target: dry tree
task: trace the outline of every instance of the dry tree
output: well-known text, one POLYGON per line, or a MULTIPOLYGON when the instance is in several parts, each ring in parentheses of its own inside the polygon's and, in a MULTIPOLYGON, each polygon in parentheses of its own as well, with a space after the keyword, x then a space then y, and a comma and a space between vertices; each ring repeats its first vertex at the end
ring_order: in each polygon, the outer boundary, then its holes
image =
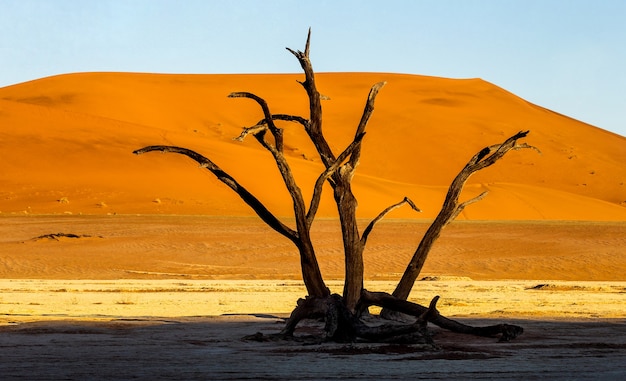
POLYGON ((303 319, 322 317, 325 321, 324 334, 318 339, 341 342, 361 340, 377 342, 422 342, 428 339, 426 324, 430 323, 455 332, 484 336, 499 336, 501 341, 511 340, 523 332, 521 326, 502 324, 483 327, 469 326, 440 315, 436 308, 438 297, 434 297, 428 307, 406 301, 434 242, 443 228, 457 216, 466 206, 483 198, 485 193, 463 203, 459 203, 459 196, 467 180, 473 173, 492 165, 510 151, 531 146, 517 141, 527 136, 528 131, 518 132, 501 143, 486 147, 473 156, 452 182, 440 211, 420 242, 393 294, 369 291, 364 288, 363 252, 369 236, 376 224, 392 210, 405 205, 418 209, 408 197, 386 208, 368 224, 361 233, 357 225, 357 200, 352 190, 351 183, 360 158, 366 127, 374 109, 375 100, 384 82, 374 84, 369 92, 363 112, 352 141, 339 153, 332 150, 323 132, 321 96, 316 85, 314 72, 309 56, 311 35, 309 31, 304 51, 287 50, 297 58, 304 72, 305 80, 300 82, 307 94, 309 103, 309 117, 272 113, 264 98, 248 92, 236 92, 229 94, 230 98, 247 98, 257 103, 265 116, 251 127, 244 128, 238 140, 251 136, 272 155, 292 200, 295 228, 290 227, 270 211, 266 206, 235 179, 207 157, 187 148, 159 145, 149 146, 136 150, 135 155, 155 151, 177 153, 191 158, 229 187, 270 227, 291 241, 299 251, 302 276, 308 295, 300 300, 280 333, 272 335, 257 334, 249 337, 256 340, 295 339, 294 330, 303 319), (345 261, 345 277, 342 295, 333 294, 326 285, 320 270, 311 236, 311 228, 316 216, 325 184, 329 184, 337 207, 342 236, 345 261), (315 181, 310 201, 305 200, 284 152, 283 129, 278 127, 274 121, 290 122, 302 127, 315 147, 324 168, 315 181), (367 324, 364 318, 370 306, 382 307, 382 313, 377 318, 385 321, 367 324))

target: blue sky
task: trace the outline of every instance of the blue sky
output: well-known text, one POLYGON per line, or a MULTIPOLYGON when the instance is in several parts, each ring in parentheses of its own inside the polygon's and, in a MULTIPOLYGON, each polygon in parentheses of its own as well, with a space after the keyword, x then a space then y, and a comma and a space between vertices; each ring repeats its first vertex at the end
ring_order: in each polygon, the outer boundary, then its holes
POLYGON ((626 137, 626 0, 406 0, 352 1, 246 0, 0 0, 0 87, 56 74, 91 71, 124 71, 170 73, 300 73, 298 62, 283 48, 303 49, 308 27, 313 29, 311 58, 317 72, 358 71, 391 72, 458 78, 482 78, 537 104, 626 137))

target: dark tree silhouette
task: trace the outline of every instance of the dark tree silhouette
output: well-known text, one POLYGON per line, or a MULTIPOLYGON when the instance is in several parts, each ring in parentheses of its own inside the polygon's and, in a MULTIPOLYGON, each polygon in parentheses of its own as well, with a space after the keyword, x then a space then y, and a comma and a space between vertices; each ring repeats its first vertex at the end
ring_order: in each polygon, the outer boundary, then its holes
POLYGON ((364 110, 352 141, 342 152, 336 153, 331 150, 322 129, 322 97, 317 88, 310 58, 310 29, 304 51, 288 50, 298 59, 306 79, 300 83, 307 93, 309 102, 309 118, 294 115, 272 114, 266 101, 257 95, 245 92, 235 92, 228 96, 234 98, 247 98, 257 103, 265 116, 251 127, 245 128, 237 139, 242 140, 251 135, 272 155, 292 200, 295 223, 295 230, 288 226, 264 206, 264 204, 236 180, 208 158, 189 149, 172 146, 150 146, 134 151, 136 155, 154 151, 171 152, 185 155, 198 163, 239 195, 267 225, 293 242, 299 252, 303 280, 308 293, 306 298, 300 299, 281 333, 277 335, 254 335, 248 338, 260 340, 294 338, 294 330, 302 319, 323 317, 325 321, 325 336, 321 339, 345 342, 359 339, 382 342, 408 342, 423 341, 427 337, 426 322, 457 332, 485 336, 500 336, 500 340, 511 340, 524 331, 516 325, 501 324, 485 327, 471 327, 441 316, 436 309, 437 297, 426 307, 406 300, 435 240, 439 237, 441 230, 459 214, 466 206, 483 198, 486 193, 460 204, 459 196, 467 179, 475 172, 492 165, 510 151, 531 146, 517 142, 529 133, 518 132, 501 143, 486 147, 473 156, 452 183, 439 214, 425 234, 396 289, 392 294, 364 290, 363 252, 370 234, 378 221, 391 211, 406 204, 417 211, 418 209, 408 197, 388 207, 372 220, 361 233, 358 228, 356 211, 357 201, 351 187, 351 182, 360 159, 362 144, 368 122, 374 110, 375 99, 385 83, 381 82, 373 85, 366 100, 364 110), (344 289, 342 295, 332 294, 326 285, 319 268, 311 236, 311 227, 316 216, 325 184, 329 184, 333 192, 342 232, 345 261, 344 289), (318 153, 324 168, 315 182, 311 199, 306 203, 283 151, 283 131, 274 121, 287 121, 302 126, 318 153), (398 317, 400 313, 414 317, 411 323, 366 324, 362 318, 373 305, 384 308, 379 319, 398 317))

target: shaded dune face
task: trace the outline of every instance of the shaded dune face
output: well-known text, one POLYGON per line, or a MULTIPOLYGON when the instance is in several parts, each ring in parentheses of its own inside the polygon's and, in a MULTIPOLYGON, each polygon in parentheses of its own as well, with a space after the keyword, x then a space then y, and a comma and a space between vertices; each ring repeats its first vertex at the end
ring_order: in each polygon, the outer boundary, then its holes
MULTIPOLYGON (((297 81, 303 78, 301 74, 267 75, 173 75, 126 73, 80 73, 45 78, 0 89, 0 212, 5 213, 65 213, 102 214, 117 213, 243 215, 253 214, 231 191, 187 158, 160 154, 133 156, 132 151, 147 145, 162 144, 188 147, 210 158, 237 179, 278 215, 291 215, 290 198, 269 155, 251 137, 241 143, 233 140, 244 126, 251 126, 263 117, 260 108, 251 100, 226 98, 233 91, 249 91, 266 99, 272 112, 308 116, 307 97, 297 81)), ((528 150, 513 152, 497 164, 471 178, 463 197, 469 198, 489 189, 489 197, 467 208, 458 219, 569 220, 626 220, 626 139, 530 103, 482 79, 453 79, 381 73, 322 73, 317 76, 319 90, 330 100, 324 100, 324 131, 336 154, 349 145, 360 118, 369 88, 378 81, 388 81, 377 98, 376 109, 367 129, 361 163, 353 183, 361 218, 371 217, 407 195, 424 211, 420 214, 400 209, 389 216, 399 218, 433 218, 438 211, 449 183, 470 157, 484 147, 496 143, 521 130, 531 130, 526 142, 540 149, 541 154, 528 150)), ((285 130, 285 150, 305 196, 310 197, 311 188, 323 166, 299 124, 280 123, 285 130)), ((336 215, 328 189, 319 216, 331 217, 336 215)))

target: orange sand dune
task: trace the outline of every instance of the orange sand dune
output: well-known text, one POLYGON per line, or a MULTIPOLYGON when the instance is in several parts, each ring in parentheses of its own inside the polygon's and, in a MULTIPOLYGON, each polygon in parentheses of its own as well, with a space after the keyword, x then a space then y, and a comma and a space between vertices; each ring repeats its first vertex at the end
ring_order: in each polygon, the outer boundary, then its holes
MULTIPOLYGON (((253 213, 223 185, 187 158, 155 153, 137 157, 130 152, 145 145, 162 144, 186 146, 206 155, 245 185, 279 215, 290 215, 289 197, 276 182, 280 179, 270 157, 252 138, 242 143, 231 140, 246 126, 252 125, 263 116, 258 106, 250 100, 226 98, 231 91, 250 91, 266 99, 274 113, 307 115, 306 95, 297 81, 303 79, 301 74, 269 75, 170 75, 123 73, 80 73, 45 78, 0 89, 0 213, 78 213, 89 214, 142 213, 248 215, 253 213)), ((393 217, 431 218, 437 213, 449 182, 469 158, 484 146, 500 142, 520 130, 532 130, 526 141, 542 150, 541 155, 531 150, 512 152, 496 165, 474 176, 467 187, 466 198, 488 189, 490 196, 466 209, 460 219, 575 220, 626 220, 626 139, 530 103, 482 79, 459 80, 410 75, 359 73, 319 73, 318 88, 331 99, 324 102, 325 131, 336 153, 343 149, 350 141, 360 117, 369 88, 378 81, 388 81, 378 96, 375 113, 368 127, 361 164, 355 181, 360 217, 370 217, 408 195, 425 211, 420 216, 408 210, 395 211, 393 217)), ((320 162, 299 125, 285 124, 286 150, 306 196, 321 168, 320 162)), ((334 216, 334 210, 328 194, 319 215, 334 216)))

